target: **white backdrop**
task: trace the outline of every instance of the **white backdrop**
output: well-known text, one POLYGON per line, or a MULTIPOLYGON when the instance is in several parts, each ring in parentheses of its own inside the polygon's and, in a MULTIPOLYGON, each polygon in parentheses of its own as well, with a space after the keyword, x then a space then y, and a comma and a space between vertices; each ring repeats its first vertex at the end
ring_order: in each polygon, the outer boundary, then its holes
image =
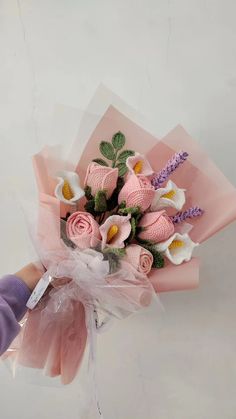
MULTIPOLYGON (((55 142, 49 135, 55 103, 64 104, 76 108, 84 109, 101 81, 152 121, 158 136, 164 135, 180 122, 205 148, 224 173, 236 184, 235 154, 236 148, 236 126, 235 119, 236 97, 236 32, 235 25, 236 3, 232 0, 99 0, 0 0, 0 188, 1 274, 13 272, 29 261, 26 229, 16 195, 35 195, 30 157, 46 143, 55 142)), ((208 419, 236 419, 236 367, 235 352, 236 340, 235 325, 236 307, 235 238, 236 228, 234 224, 199 248, 202 261, 200 288, 196 291, 172 293, 161 296, 166 312, 160 317, 150 314, 134 317, 119 323, 99 340, 99 358, 102 374, 102 400, 107 419, 208 419), (137 408, 142 395, 146 401, 146 411, 137 408)), ((78 394, 76 385, 65 389, 38 387, 12 380, 4 366, 0 365, 0 415, 2 419, 65 419, 77 419, 78 394)), ((77 130, 77 111, 67 111, 60 121, 60 137, 66 146, 72 142, 77 130)))

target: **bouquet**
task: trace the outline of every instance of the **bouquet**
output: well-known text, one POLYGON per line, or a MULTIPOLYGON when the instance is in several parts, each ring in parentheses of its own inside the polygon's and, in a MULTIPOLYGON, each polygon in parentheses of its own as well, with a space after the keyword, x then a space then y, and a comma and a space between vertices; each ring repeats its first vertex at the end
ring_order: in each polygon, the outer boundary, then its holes
MULTIPOLYGON (((189 289, 198 286, 199 260, 192 255, 196 247, 236 218, 236 194, 234 188, 181 127, 177 127, 160 142, 112 106, 109 106, 102 118, 98 122, 81 154, 76 155, 77 164, 57 158, 50 147, 46 147, 32 158, 39 191, 39 209, 36 222, 31 229, 31 237, 46 272, 28 300, 28 312, 22 323, 22 330, 17 342, 10 350, 16 364, 42 371, 45 376, 60 377, 62 384, 70 384, 79 373, 86 347, 89 346, 90 364, 94 368, 96 349, 96 334, 110 326, 113 318, 123 318, 150 305, 156 294, 165 291, 189 289)), ((100 417, 102 414, 95 393, 96 406, 100 417)))

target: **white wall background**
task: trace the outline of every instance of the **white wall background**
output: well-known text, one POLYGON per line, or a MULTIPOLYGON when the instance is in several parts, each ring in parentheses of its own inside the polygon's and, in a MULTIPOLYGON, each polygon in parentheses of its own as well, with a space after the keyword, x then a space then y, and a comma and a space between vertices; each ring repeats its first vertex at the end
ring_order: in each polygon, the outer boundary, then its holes
MULTIPOLYGON (((55 102, 84 109, 101 81, 138 110, 154 121, 158 136, 164 135, 178 123, 182 124, 205 148, 225 174, 236 184, 235 154, 236 148, 236 29, 235 25, 236 3, 232 0, 50 0, 0 0, 0 160, 1 274, 14 271, 29 260, 26 230, 15 194, 35 194, 30 158, 33 153, 51 141, 49 129, 55 102)), ((236 340, 235 324, 236 310, 235 239, 236 229, 234 224, 202 246, 200 252, 202 258, 201 285, 197 291, 167 294, 161 297, 167 313, 160 318, 152 314, 131 318, 118 324, 99 341, 99 360, 103 376, 101 392, 106 419, 224 419, 236 419, 236 358, 235 354, 236 340), (145 411, 139 407, 142 396, 145 400, 145 411)), ((53 388, 38 387, 12 380, 5 368, 0 365, 0 419, 65 419, 77 419, 78 392, 76 385, 62 390, 53 388)), ((76 131, 76 112, 64 114, 65 128, 64 144, 71 142, 76 131)))

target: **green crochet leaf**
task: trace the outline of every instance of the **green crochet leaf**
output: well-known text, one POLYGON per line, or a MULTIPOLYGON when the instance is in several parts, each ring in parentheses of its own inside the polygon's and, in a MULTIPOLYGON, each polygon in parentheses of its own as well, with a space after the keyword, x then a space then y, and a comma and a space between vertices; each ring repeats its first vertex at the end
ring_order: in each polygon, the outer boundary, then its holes
POLYGON ((128 169, 125 163, 119 163, 115 166, 118 168, 119 172, 118 173, 120 177, 121 175, 121 177, 125 175, 127 173, 128 169))
POLYGON ((84 206, 85 211, 86 211, 93 215, 94 216, 96 215, 95 206, 95 199, 93 198, 89 200, 88 200, 84 206))
MULTIPOLYGON (((136 222, 138 225, 138 223, 142 217, 143 215, 141 212, 137 214, 136 217, 136 222)), ((139 228, 141 228, 140 226, 139 228)))
POLYGON ((102 213, 107 211, 107 207, 106 192, 101 190, 102 191, 98 191, 95 196, 95 211, 101 213, 102 213))
POLYGON ((99 165, 108 167, 109 166, 107 162, 105 160, 98 158, 94 159, 91 161, 98 163, 99 165))
MULTIPOLYGON (((154 246, 155 243, 151 241, 142 239, 140 237, 136 236, 136 239, 139 244, 144 247, 147 247, 154 246)), ((139 233, 145 229, 141 227, 137 227, 136 230, 136 234, 139 233)))
POLYGON ((162 255, 153 247, 148 248, 148 250, 152 253, 154 261, 152 267, 155 268, 159 269, 164 267, 164 259, 162 255))
POLYGON ((126 203, 127 202, 123 201, 119 204, 119 209, 126 208, 126 203))
POLYGON ((132 150, 125 150, 121 152, 118 156, 117 160, 120 162, 125 163, 128 157, 135 155, 135 152, 132 150))
POLYGON ((91 187, 87 186, 84 188, 85 196, 87 199, 88 200, 92 200, 93 198, 92 194, 91 193, 91 187))
POLYGON ((107 247, 109 248, 105 248, 103 251, 104 254, 111 253, 117 255, 115 256, 123 257, 126 253, 126 252, 125 248, 121 248, 107 247))
POLYGON ((111 143, 104 141, 102 141, 99 147, 101 154, 109 160, 114 160, 115 158, 115 154, 114 149, 111 143))
POLYGON ((117 133, 113 135, 112 139, 112 143, 114 147, 116 150, 120 150, 125 144, 125 138, 124 134, 119 131, 118 133, 117 131, 117 133))
POLYGON ((162 255, 156 250, 155 245, 154 243, 148 240, 143 240, 137 237, 136 238, 137 242, 143 247, 151 252, 153 256, 153 263, 152 267, 155 268, 159 269, 164 267, 164 259, 162 255))
POLYGON ((136 215, 140 214, 140 207, 138 206, 134 206, 136 207, 132 207, 120 208, 118 212, 118 213, 124 215, 130 214, 132 215, 136 215))
POLYGON ((133 217, 132 216, 130 221, 131 225, 131 232, 126 242, 127 242, 127 244, 131 243, 134 240, 136 232, 136 219, 133 217))

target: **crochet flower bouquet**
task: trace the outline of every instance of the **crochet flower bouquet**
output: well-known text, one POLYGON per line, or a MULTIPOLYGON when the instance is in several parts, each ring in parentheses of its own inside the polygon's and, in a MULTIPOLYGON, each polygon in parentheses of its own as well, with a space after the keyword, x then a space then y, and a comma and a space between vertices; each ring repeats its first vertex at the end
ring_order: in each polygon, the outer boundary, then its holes
POLYGON ((32 235, 34 243, 45 269, 45 273, 28 302, 29 311, 23 323, 19 347, 15 354, 17 364, 40 370, 46 375, 60 378, 63 384, 71 383, 79 371, 86 345, 93 356, 96 334, 108 326, 112 318, 123 318, 149 305, 156 292, 190 289, 198 285, 199 260, 193 256, 194 248, 236 218, 236 194, 234 188, 181 127, 177 127, 160 142, 110 105, 96 126, 81 155, 77 155, 77 165, 56 159, 51 149, 47 147, 33 159, 39 192, 39 208, 37 230, 32 235))

